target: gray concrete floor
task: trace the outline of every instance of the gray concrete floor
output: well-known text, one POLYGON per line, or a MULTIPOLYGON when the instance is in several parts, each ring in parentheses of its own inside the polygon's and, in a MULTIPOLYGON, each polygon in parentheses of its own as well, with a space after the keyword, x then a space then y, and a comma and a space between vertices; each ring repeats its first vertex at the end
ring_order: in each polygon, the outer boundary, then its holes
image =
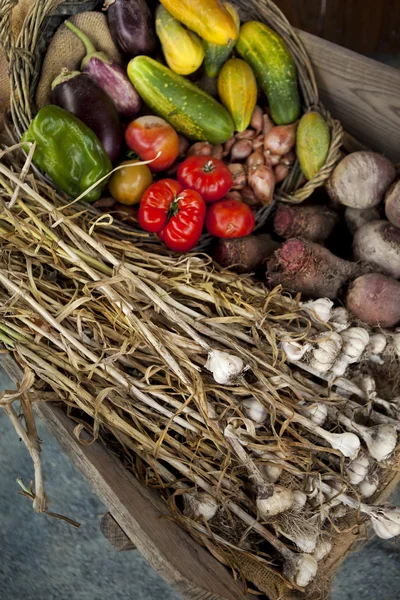
MULTIPOLYGON (((64 455, 42 422, 37 423, 43 444, 42 449, 47 492, 52 501, 52 511, 69 516, 82 524, 79 530, 64 523, 33 512, 30 500, 18 494, 17 476, 27 484, 32 476, 32 466, 24 446, 19 440, 4 413, 0 410, 0 547, 1 551, 0 570, 0 600, 154 600, 161 597, 165 600, 178 600, 179 596, 153 571, 136 551, 117 553, 103 537, 99 530, 99 517, 105 509, 81 475, 64 455)), ((330 600, 400 600, 400 544, 374 539, 359 552, 349 556, 336 577, 330 600)), ((394 501, 400 504, 400 488, 394 501)), ((0 390, 5 382, 0 376, 0 390)))

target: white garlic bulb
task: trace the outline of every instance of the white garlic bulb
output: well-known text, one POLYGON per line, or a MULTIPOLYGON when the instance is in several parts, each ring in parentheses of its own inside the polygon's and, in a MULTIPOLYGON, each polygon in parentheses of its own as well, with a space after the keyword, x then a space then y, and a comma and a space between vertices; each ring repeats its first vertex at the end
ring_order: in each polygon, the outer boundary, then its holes
POLYGON ((255 398, 250 398, 252 399, 247 399, 243 401, 244 411, 247 417, 257 425, 260 426, 265 422, 268 416, 268 412, 262 404, 255 398))
POLYGON ((265 479, 267 481, 271 483, 276 483, 281 475, 282 471, 282 468, 275 464, 271 463, 262 463, 258 465, 260 473, 265 479))
POLYGON ((356 485, 363 481, 367 475, 370 464, 369 459, 365 456, 361 456, 349 463, 346 468, 346 472, 348 476, 350 483, 356 485))
POLYGON ((348 312, 346 308, 342 307, 338 307, 331 310, 330 322, 335 331, 339 332, 344 330, 348 328, 350 324, 350 317, 348 312))
POLYGON ((218 503, 211 495, 203 491, 192 491, 183 495, 184 505, 184 515, 196 520, 202 520, 209 521, 214 517, 218 509, 218 503))
POLYGON ((368 350, 371 355, 380 355, 384 350, 387 344, 387 339, 385 335, 381 333, 377 333, 370 336, 370 338, 368 346, 368 350))
POLYGON ((372 519, 373 528, 378 537, 385 539, 390 539, 396 537, 400 535, 400 508, 395 508, 381 511, 377 516, 372 519))
POLYGON ((369 342, 369 334, 364 328, 358 327, 351 327, 340 333, 343 341, 343 352, 346 356, 350 364, 358 362, 369 342))
POLYGON ((348 432, 336 434, 330 432, 326 432, 326 436, 325 438, 330 444, 334 448, 340 451, 345 457, 353 459, 357 457, 360 447, 360 441, 358 437, 354 433, 348 432))
POLYGON ((256 506, 262 520, 265 520, 271 517, 289 510, 293 504, 293 495, 290 489, 275 484, 273 494, 265 498, 261 494, 256 500, 256 506))
POLYGON ((397 432, 396 427, 390 424, 381 424, 369 428, 365 427, 362 428, 362 436, 372 457, 379 461, 387 460, 397 446, 397 432))
POLYGON ((313 313, 317 321, 328 322, 330 318, 331 314, 331 310, 333 306, 333 302, 327 298, 318 298, 320 299, 312 300, 300 304, 302 308, 307 309, 313 313))
POLYGON ((361 495, 365 498, 370 498, 377 490, 379 483, 379 478, 375 473, 374 475, 368 476, 359 484, 359 490, 361 495))
POLYGON ((318 372, 320 373, 324 373, 330 370, 342 347, 342 340, 339 334, 332 332, 328 338, 326 336, 320 336, 320 341, 316 340, 317 344, 316 348, 313 351, 310 366, 318 372))
POLYGON ((321 540, 317 545, 314 552, 313 553, 314 558, 319 562, 320 561, 327 557, 331 551, 332 547, 332 543, 327 540, 321 540))
POLYGON ((280 344, 282 349, 285 353, 289 361, 299 361, 305 354, 310 348, 310 344, 301 344, 298 342, 290 341, 292 342, 285 342, 285 341, 280 344))
POLYGON ((304 408, 308 416, 312 422, 320 426, 324 424, 328 415, 328 408, 326 404, 322 403, 317 403, 312 405, 311 405, 304 408))
POLYGON ((293 497, 293 501, 292 508, 293 512, 300 512, 304 507, 307 501, 307 496, 303 491, 299 490, 293 490, 292 493, 293 497))
POLYGON ((205 368, 212 372, 215 382, 222 385, 229 385, 235 383, 235 382, 245 369, 244 361, 239 357, 219 350, 211 350, 206 363, 205 368))
POLYGON ((363 375, 358 377, 357 377, 352 380, 365 394, 366 398, 369 399, 376 397, 376 385, 375 381, 373 377, 369 375, 363 375))
POLYGON ((285 563, 283 572, 286 577, 300 587, 306 587, 316 576, 318 569, 318 565, 316 559, 310 554, 304 554, 295 554, 293 560, 287 560, 285 563))
POLYGON ((392 339, 395 351, 395 352, 400 359, 400 333, 396 333, 392 335, 392 339))

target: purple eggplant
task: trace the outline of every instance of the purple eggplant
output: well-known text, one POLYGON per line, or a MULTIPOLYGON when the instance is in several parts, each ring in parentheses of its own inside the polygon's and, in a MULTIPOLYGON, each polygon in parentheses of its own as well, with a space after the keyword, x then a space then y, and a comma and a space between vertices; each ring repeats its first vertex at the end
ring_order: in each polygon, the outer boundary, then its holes
POLYGON ((87 72, 100 88, 101 88, 108 94, 113 101, 119 114, 123 118, 131 119, 139 113, 142 104, 141 99, 134 87, 128 78, 125 71, 117 64, 112 61, 104 52, 98 52, 87 35, 70 22, 66 20, 65 24, 82 42, 85 46, 87 53, 82 62, 81 67, 82 71, 87 72))
POLYGON ((153 17, 149 8, 145 0, 105 0, 104 8, 107 12, 108 22, 113 39, 118 45, 122 52, 130 58, 144 54, 148 55, 153 53, 156 47, 156 38, 153 17))
POLYGON ((61 75, 55 79, 52 85, 52 94, 53 102, 81 119, 97 136, 103 145, 112 163, 117 161, 121 153, 123 140, 122 129, 117 111, 111 99, 91 78, 88 74, 63 69, 61 75))

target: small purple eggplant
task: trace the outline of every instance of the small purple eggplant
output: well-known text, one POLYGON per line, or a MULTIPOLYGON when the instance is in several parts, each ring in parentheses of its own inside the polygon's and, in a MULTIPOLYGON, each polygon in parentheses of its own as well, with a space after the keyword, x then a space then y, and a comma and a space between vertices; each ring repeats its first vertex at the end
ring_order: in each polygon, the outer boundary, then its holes
POLYGON ((93 44, 87 35, 70 22, 66 20, 65 24, 82 42, 85 46, 87 54, 83 59, 81 65, 81 70, 89 74, 96 84, 108 94, 113 101, 119 114, 123 118, 130 119, 134 117, 139 113, 142 103, 140 97, 128 78, 125 71, 117 64, 110 59, 104 52, 98 52, 93 44))
POLYGON ((99 138, 112 163, 117 161, 121 153, 123 140, 122 129, 117 111, 111 99, 91 78, 88 74, 77 71, 70 71, 63 69, 61 75, 56 78, 52 85, 52 93, 53 103, 72 113, 87 125, 99 138))
POLYGON ((149 8, 145 0, 105 0, 104 8, 107 12, 108 22, 112 37, 117 43, 122 52, 130 58, 143 54, 148 55, 153 53, 156 47, 156 38, 153 17, 149 8))

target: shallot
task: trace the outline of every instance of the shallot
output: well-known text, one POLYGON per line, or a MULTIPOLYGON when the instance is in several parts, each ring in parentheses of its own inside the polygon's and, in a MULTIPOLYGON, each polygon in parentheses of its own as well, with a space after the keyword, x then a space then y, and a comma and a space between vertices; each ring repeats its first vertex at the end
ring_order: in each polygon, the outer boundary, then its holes
POLYGON ((253 113, 251 119, 250 125, 256 132, 256 134, 258 134, 262 131, 264 123, 263 120, 263 112, 261 107, 257 105, 256 105, 253 111, 253 113))
POLYGON ((296 134, 298 122, 287 125, 282 125, 276 126, 266 133, 264 139, 264 150, 271 155, 282 156, 292 150, 295 145, 296 139, 296 134))
POLYGON ((189 149, 187 153, 188 156, 206 156, 211 155, 213 147, 212 146, 209 142, 204 141, 202 142, 197 142, 192 145, 189 149))
POLYGON ((240 163, 232 163, 227 166, 231 172, 233 180, 232 189, 235 190, 242 190, 247 184, 247 179, 245 170, 244 166, 240 163))
POLYGON ((251 140, 246 139, 242 139, 235 142, 231 149, 231 157, 232 161, 238 161, 246 159, 253 151, 253 146, 251 140))
POLYGON ((288 176, 290 171, 288 166, 282 163, 275 166, 274 170, 275 180, 276 184, 281 183, 288 176))
POLYGON ((275 180, 273 172, 270 168, 265 165, 258 165, 260 166, 253 168, 248 177, 248 183, 257 199, 265 206, 272 204, 275 185, 275 180))

